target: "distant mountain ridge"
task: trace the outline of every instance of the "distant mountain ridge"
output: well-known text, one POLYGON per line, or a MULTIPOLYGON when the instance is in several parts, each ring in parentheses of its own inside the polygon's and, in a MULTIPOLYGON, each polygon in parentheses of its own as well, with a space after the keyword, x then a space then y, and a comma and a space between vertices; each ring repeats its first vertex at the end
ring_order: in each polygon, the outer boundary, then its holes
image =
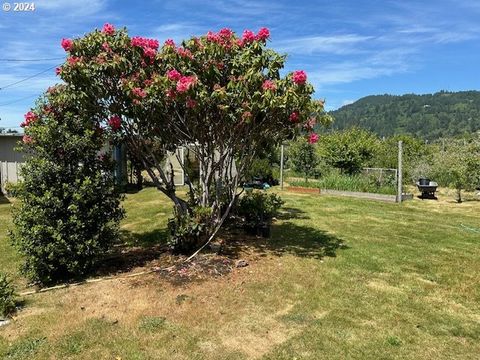
POLYGON ((418 95, 414 94, 398 95, 373 95, 364 97, 351 104, 342 107, 329 113, 335 118, 332 128, 337 129, 342 129, 355 126, 367 129, 374 132, 380 136, 387 136, 399 134, 410 134, 426 139, 432 139, 455 136, 480 130, 480 91, 468 91, 452 92, 443 91, 433 94, 418 95))

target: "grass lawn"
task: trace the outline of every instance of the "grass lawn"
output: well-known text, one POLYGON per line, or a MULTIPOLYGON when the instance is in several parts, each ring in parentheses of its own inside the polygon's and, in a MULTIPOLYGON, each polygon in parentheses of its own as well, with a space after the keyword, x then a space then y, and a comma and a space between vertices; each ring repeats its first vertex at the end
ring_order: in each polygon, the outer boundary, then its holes
MULTIPOLYGON (((286 202, 283 214, 273 227, 271 240, 248 240, 236 256, 249 262, 247 267, 235 268, 227 275, 177 285, 156 273, 147 275, 88 284, 26 297, 25 308, 18 313, 13 323, 0 329, 0 358, 11 359, 357 359, 478 359, 480 352, 480 236, 480 202, 472 200, 458 205, 444 196, 438 201, 412 200, 401 205, 348 198, 309 195, 283 192, 282 196, 286 202)), ((128 196, 124 204, 128 214, 121 227, 127 244, 144 249, 165 239, 166 220, 170 212, 170 204, 155 189, 148 189, 128 196)), ((20 259, 8 245, 5 229, 10 222, 8 204, 0 204, 0 268, 14 273, 20 259)), ((146 262, 129 269, 129 273, 141 271, 150 265, 146 262)), ((17 284, 24 286, 24 280, 15 274, 17 284)))

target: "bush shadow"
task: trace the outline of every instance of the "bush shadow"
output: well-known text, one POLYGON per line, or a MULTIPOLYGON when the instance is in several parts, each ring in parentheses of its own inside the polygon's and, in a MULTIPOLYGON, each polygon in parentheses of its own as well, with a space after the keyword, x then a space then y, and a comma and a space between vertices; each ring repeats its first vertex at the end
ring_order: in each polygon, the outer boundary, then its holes
POLYGON ((0 193, 0 205, 3 204, 10 204, 10 200, 6 197, 0 193))
POLYGON ((266 256, 271 253, 276 256, 291 255, 304 258, 308 258, 321 259, 325 257, 336 257, 337 250, 342 249, 348 249, 343 240, 322 230, 305 226, 299 226, 290 222, 272 225, 271 238, 254 237, 245 235, 241 236, 233 234, 227 239, 227 243, 222 250, 223 254, 238 258, 243 250, 247 247, 260 256, 266 256))
POLYGON ((114 245, 112 250, 106 255, 95 269, 94 272, 97 275, 105 276, 124 273, 132 270, 137 267, 142 267, 147 265, 153 261, 158 259, 161 255, 169 251, 169 247, 167 244, 167 229, 156 229, 152 231, 143 233, 136 233, 125 230, 120 230, 120 238, 118 243, 114 245))
POLYGON ((280 212, 276 218, 279 219, 283 220, 300 219, 310 219, 310 218, 306 213, 306 212, 300 209, 296 208, 286 207, 282 207, 280 212))

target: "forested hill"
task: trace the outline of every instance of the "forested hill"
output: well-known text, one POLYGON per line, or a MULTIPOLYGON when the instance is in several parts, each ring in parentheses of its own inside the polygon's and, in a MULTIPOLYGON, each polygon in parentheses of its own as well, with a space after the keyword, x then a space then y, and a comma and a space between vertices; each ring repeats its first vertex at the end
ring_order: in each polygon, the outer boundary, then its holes
POLYGON ((386 95, 367 96, 353 103, 331 112, 335 120, 332 126, 335 130, 356 126, 370 130, 381 136, 386 136, 400 134, 411 134, 427 139, 431 139, 454 136, 469 132, 480 130, 480 91, 445 92, 444 91, 433 94, 418 95, 410 94, 400 96, 386 95))

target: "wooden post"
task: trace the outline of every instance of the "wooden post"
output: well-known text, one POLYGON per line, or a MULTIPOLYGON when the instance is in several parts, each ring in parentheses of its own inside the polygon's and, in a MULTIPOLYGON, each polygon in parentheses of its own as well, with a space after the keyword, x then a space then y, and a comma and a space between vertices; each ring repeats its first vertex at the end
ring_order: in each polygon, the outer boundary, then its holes
POLYGON ((402 175, 402 149, 403 145, 402 141, 398 141, 398 163, 397 170, 398 174, 397 179, 397 202, 400 203, 402 202, 402 180, 403 182, 402 175))
POLYGON ((282 143, 281 147, 281 151, 280 166, 280 182, 281 190, 283 190, 283 179, 284 161, 284 146, 282 143))

